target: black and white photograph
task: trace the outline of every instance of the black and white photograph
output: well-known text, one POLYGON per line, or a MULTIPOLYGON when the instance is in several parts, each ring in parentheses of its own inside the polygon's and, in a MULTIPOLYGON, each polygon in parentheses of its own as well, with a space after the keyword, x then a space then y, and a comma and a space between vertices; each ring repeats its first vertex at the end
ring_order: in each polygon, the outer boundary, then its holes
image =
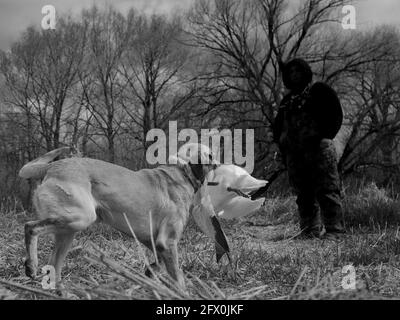
POLYGON ((153 317, 201 318, 237 318, 251 311, 251 302, 264 311, 263 303, 279 300, 400 300, 400 0, 0 0, 0 300, 64 300, 153 301, 142 309, 153 317))

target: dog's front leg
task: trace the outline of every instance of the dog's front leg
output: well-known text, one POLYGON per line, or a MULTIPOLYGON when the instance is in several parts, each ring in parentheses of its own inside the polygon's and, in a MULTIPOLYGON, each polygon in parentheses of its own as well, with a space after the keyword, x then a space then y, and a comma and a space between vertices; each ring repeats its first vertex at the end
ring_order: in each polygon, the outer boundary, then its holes
POLYGON ((161 258, 162 262, 164 262, 167 271, 172 278, 182 290, 186 290, 185 285, 183 274, 179 267, 178 254, 178 247, 177 249, 178 242, 182 234, 184 222, 179 219, 171 219, 162 223, 157 237, 156 244, 156 249, 158 254, 161 258))
POLYGON ((169 243, 165 249, 160 252, 160 254, 168 272, 172 278, 176 281, 178 285, 182 290, 186 290, 184 278, 182 270, 179 268, 178 251, 178 247, 177 249, 178 240, 174 240, 169 243))
MULTIPOLYGON (((157 252, 155 254, 157 257, 156 261, 151 264, 146 268, 145 273, 146 276, 151 278, 153 277, 155 273, 160 272, 161 268, 162 256, 157 252)), ((155 250, 157 251, 157 249, 155 250)))

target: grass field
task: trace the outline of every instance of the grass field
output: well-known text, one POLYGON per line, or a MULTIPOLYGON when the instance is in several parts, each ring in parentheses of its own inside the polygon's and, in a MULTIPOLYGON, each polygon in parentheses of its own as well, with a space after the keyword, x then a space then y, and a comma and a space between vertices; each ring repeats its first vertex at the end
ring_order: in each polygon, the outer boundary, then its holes
MULTIPOLYGON (((181 266, 185 273, 188 292, 181 292, 171 284, 164 273, 151 280, 143 275, 147 257, 152 262, 151 254, 129 237, 102 225, 97 225, 79 235, 74 241, 73 248, 67 258, 63 276, 71 298, 88 299, 156 299, 160 298, 185 299, 379 299, 400 299, 400 200, 389 197, 386 192, 372 184, 344 197, 344 204, 348 234, 340 240, 301 240, 293 238, 298 232, 295 202, 293 197, 269 199, 260 211, 238 221, 221 221, 230 243, 232 260, 230 265, 225 257, 220 264, 216 264, 213 244, 190 222, 179 245, 181 266), (356 289, 342 289, 342 267, 353 264, 356 272, 356 289)), ((23 261, 25 256, 23 230, 24 221, 32 220, 33 214, 11 208, 3 208, 0 214, 0 299, 50 299, 57 298, 51 291, 43 290, 39 280, 33 282, 24 275, 23 261)), ((40 267, 45 265, 52 246, 51 238, 45 237, 39 240, 40 267)))

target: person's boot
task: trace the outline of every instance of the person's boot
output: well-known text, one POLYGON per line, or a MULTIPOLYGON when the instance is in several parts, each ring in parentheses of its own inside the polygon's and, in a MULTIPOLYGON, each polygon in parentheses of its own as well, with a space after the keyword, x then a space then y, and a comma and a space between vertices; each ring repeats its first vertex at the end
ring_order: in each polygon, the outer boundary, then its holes
POLYGON ((308 239, 319 238, 323 235, 324 231, 320 215, 319 208, 316 202, 312 198, 308 201, 298 201, 304 199, 298 198, 297 204, 298 203, 299 221, 301 233, 299 234, 299 238, 308 239))
POLYGON ((331 207, 325 206, 322 211, 323 215, 323 223, 327 232, 324 236, 325 239, 330 239, 332 240, 341 239, 346 232, 344 225, 343 213, 341 206, 331 202, 331 207))
POLYGON ((309 239, 320 238, 325 232, 325 230, 322 224, 320 216, 318 210, 311 212, 313 214, 309 215, 300 215, 300 219, 299 224, 301 232, 300 233, 298 237, 302 239, 309 239))
POLYGON ((324 227, 320 224, 318 225, 314 225, 301 228, 301 232, 298 237, 298 238, 303 239, 318 239, 325 235, 325 231, 324 227))
POLYGON ((346 233, 346 231, 342 222, 343 221, 339 221, 335 223, 325 224, 325 228, 326 232, 323 237, 323 239, 332 240, 340 240, 346 233))

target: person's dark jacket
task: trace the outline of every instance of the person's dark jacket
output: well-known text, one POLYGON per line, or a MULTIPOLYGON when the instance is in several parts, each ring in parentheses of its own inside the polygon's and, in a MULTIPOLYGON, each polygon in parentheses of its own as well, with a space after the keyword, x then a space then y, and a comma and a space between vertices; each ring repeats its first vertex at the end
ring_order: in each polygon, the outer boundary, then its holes
MULTIPOLYGON (((321 82, 317 82, 311 86, 307 99, 306 106, 303 112, 309 112, 317 125, 316 129, 320 135, 321 139, 325 138, 332 139, 336 136, 342 124, 343 118, 343 111, 338 97, 335 91, 328 85, 321 82)), ((281 107, 279 110, 274 122, 273 129, 274 141, 278 144, 282 132, 284 119, 284 110, 286 109, 281 107)), ((284 106, 291 97, 290 93, 284 97, 280 106, 284 106)))

